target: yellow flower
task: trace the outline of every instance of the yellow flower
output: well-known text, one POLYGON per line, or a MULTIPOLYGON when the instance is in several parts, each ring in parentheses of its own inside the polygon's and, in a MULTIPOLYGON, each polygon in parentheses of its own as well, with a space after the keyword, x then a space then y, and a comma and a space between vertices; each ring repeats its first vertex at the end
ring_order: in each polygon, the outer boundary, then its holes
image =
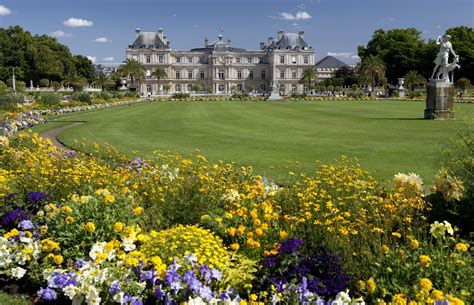
POLYGON ((63 257, 60 255, 55 255, 54 258, 54 262, 58 265, 60 265, 63 261, 63 257))
POLYGON ((280 231, 279 234, 281 240, 286 240, 288 237, 288 233, 285 231, 280 231))
POLYGON ((68 224, 70 224, 74 223, 74 218, 70 216, 68 216, 65 218, 65 222, 68 224))
POLYGON ((421 290, 428 292, 432 289, 432 283, 429 279, 425 278, 421 278, 419 282, 419 286, 421 290))
POLYGON ((235 251, 239 249, 240 247, 240 245, 238 243, 234 243, 230 245, 230 248, 235 251))
POLYGON ((407 303, 407 299, 406 295, 402 294, 395 294, 393 298, 393 305, 406 305, 407 303))
POLYGON ((116 222, 113 227, 113 231, 116 233, 118 233, 122 231, 123 229, 123 223, 121 222, 116 222))
POLYGON ((133 209, 134 214, 137 216, 141 215, 143 211, 143 208, 141 207, 137 207, 133 209))
POLYGON ((362 280, 358 280, 360 281, 357 281, 356 286, 358 290, 362 291, 366 289, 366 282, 362 280))
POLYGON ((250 296, 250 300, 253 301, 257 301, 258 297, 256 294, 251 294, 250 296))
POLYGON ((116 200, 115 199, 114 195, 110 194, 106 195, 104 198, 104 202, 107 204, 112 203, 116 200))
POLYGON ((49 228, 45 225, 41 226, 40 227, 40 233, 43 234, 47 233, 48 229, 49 228))
POLYGON ((231 227, 227 229, 226 232, 228 235, 233 236, 236 234, 236 229, 233 227, 231 227))
POLYGON ((460 299, 451 295, 447 295, 448 301, 449 299, 449 304, 456 305, 465 305, 465 303, 460 299))
POLYGON ((466 244, 462 243, 457 243, 455 247, 455 249, 461 252, 467 252, 468 250, 468 246, 466 244))
POLYGON ((421 266, 426 268, 430 266, 431 264, 431 260, 429 256, 425 255, 420 255, 419 258, 419 262, 421 266))
POLYGON ((71 207, 67 206, 64 206, 60 209, 64 212, 67 213, 71 213, 73 211, 71 207))
POLYGON ((401 238, 401 234, 397 232, 392 232, 392 234, 391 235, 395 237, 400 239, 401 238))
POLYGON ((377 286, 376 285, 375 280, 371 277, 370 279, 366 281, 366 286, 367 290, 371 293, 374 293, 376 289, 377 286))
POLYGON ((419 248, 419 242, 415 239, 410 239, 410 243, 409 245, 412 250, 415 250, 419 248))
POLYGON ((41 241, 41 248, 42 252, 47 252, 45 253, 53 252, 60 249, 59 247, 59 243, 53 241, 49 239, 45 239, 41 241))
POLYGON ((263 236, 263 232, 262 229, 258 228, 255 230, 255 235, 259 237, 262 237, 263 236))
POLYGON ((431 299, 436 300, 442 300, 444 299, 444 295, 442 291, 438 290, 434 289, 436 290, 433 290, 430 296, 431 299))
POLYGON ((96 228, 95 224, 92 222, 88 222, 85 226, 87 232, 91 233, 95 232, 96 228))
POLYGON ((4 234, 4 238, 8 238, 6 239, 19 235, 19 231, 15 228, 13 229, 9 232, 4 234))
POLYGON ((383 245, 382 247, 382 251, 384 255, 387 255, 389 253, 390 249, 387 245, 383 245))

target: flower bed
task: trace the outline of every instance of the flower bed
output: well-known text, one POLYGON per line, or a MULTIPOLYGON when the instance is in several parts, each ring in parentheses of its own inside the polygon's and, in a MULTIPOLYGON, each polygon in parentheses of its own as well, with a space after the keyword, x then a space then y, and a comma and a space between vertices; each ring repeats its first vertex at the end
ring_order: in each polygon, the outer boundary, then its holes
MULTIPOLYGON (((121 155, 112 147, 96 147, 96 153, 104 158, 75 153, 65 153, 34 133, 22 133, 0 143, 0 195, 1 199, 0 276, 6 283, 15 284, 44 303, 133 304, 320 304, 325 300, 337 304, 432 304, 438 300, 447 300, 452 304, 472 304, 474 287, 471 277, 474 272, 470 242, 460 239, 458 232, 447 222, 427 222, 431 206, 425 201, 420 178, 414 174, 396 176, 393 189, 384 187, 352 161, 343 158, 333 164, 320 166, 311 174, 294 175, 294 181, 283 187, 253 173, 251 168, 236 168, 231 164, 211 164, 201 155, 186 159, 178 155, 157 154, 155 161, 121 155)), ((456 196, 446 190, 448 183, 437 182, 453 201, 463 195, 458 185, 456 196)))

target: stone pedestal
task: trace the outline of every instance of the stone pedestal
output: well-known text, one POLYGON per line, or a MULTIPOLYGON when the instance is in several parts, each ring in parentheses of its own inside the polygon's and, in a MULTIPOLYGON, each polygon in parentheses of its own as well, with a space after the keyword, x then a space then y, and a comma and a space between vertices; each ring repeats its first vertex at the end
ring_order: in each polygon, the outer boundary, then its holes
POLYGON ((405 96, 405 91, 407 90, 403 89, 398 89, 399 91, 399 96, 400 98, 404 98, 405 96))
POLYGON ((453 109, 454 101, 454 95, 455 91, 453 83, 442 80, 435 79, 431 79, 427 85, 427 89, 426 108, 424 112, 424 119, 430 119, 441 120, 454 119, 454 113, 453 109))

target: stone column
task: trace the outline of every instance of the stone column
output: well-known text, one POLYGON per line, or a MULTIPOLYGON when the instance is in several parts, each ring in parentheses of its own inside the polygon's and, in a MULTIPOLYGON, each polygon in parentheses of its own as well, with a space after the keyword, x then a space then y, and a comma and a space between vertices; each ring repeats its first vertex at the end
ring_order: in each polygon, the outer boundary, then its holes
POLYGON ((424 118, 427 119, 443 120, 450 119, 454 119, 454 113, 453 109, 454 101, 454 95, 455 91, 453 83, 440 79, 431 79, 427 85, 427 89, 426 108, 424 112, 424 118))

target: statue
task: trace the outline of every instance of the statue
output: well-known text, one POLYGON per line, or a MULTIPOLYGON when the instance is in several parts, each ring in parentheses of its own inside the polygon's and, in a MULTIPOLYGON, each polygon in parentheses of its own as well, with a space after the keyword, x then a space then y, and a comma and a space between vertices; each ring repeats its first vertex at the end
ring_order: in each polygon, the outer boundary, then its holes
POLYGON ((459 56, 453 50, 451 42, 449 40, 451 35, 445 34, 443 37, 439 36, 436 42, 440 47, 436 59, 433 61, 436 65, 431 75, 431 79, 435 79, 435 74, 437 79, 442 79, 446 81, 446 82, 450 82, 449 72, 451 72, 456 68, 460 67, 458 64, 459 60, 459 56), (454 62, 450 64, 448 62, 450 52, 454 57, 454 62))

